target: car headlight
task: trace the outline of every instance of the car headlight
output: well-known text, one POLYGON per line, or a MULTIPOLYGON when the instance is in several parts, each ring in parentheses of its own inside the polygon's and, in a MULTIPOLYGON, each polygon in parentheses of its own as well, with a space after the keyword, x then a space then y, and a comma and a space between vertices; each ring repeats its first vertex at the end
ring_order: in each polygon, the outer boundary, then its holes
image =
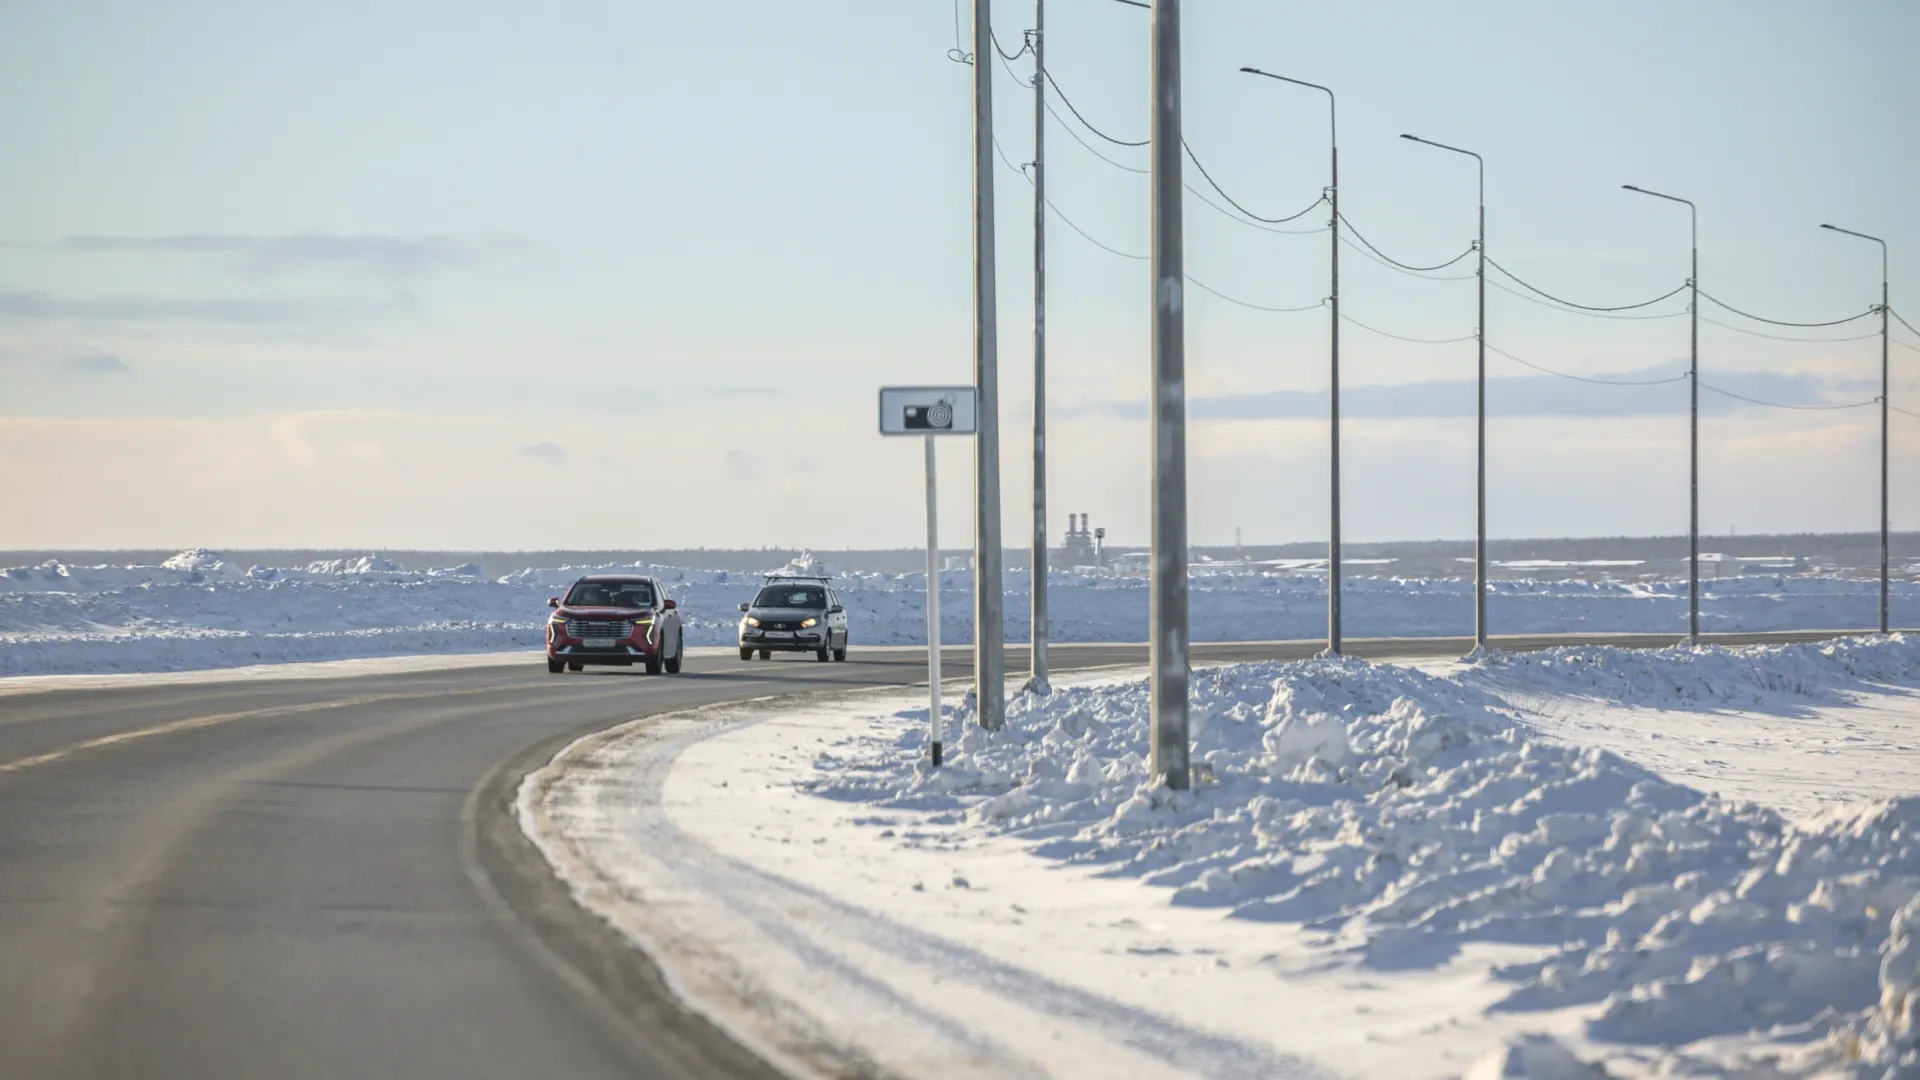
POLYGON ((750 615, 744 618, 743 621, 746 625, 753 627, 757 627, 761 625, 760 620, 750 615))
POLYGON ((820 620, 816 617, 809 617, 799 624, 801 628, 810 628, 817 625, 820 620))

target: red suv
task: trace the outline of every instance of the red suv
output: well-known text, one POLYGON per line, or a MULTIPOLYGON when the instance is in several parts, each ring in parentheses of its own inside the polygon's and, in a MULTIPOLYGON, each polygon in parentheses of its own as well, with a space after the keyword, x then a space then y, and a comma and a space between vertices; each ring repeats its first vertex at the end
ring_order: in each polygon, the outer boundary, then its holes
POLYGON ((657 580, 646 576, 604 574, 581 577, 571 586, 565 598, 551 598, 548 605, 556 609, 546 625, 548 672, 581 671, 585 664, 620 665, 644 664, 648 674, 680 673, 684 656, 684 640, 677 606, 657 580))

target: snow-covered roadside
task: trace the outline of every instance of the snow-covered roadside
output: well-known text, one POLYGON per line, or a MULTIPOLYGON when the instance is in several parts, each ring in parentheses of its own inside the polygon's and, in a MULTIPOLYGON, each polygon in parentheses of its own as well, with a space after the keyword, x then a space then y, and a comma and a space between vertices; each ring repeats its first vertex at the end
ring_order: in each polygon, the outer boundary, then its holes
MULTIPOLYGON (((678 603, 690 645, 723 646, 736 642, 737 604, 752 598, 759 575, 663 566, 534 567, 492 579, 473 564, 410 572, 376 555, 290 567, 241 567, 212 552, 191 549, 154 566, 71 566, 54 563, 0 570, 0 676, 183 670, 370 657, 539 649, 550 597, 585 572, 618 571, 652 574, 664 582, 678 603)), ((1604 633, 1677 631, 1684 626, 1685 586, 1680 582, 1497 581, 1488 600, 1492 623, 1501 633, 1604 633)), ((1315 638, 1324 631, 1325 585, 1315 575, 1231 573, 1197 567, 1191 579, 1191 634, 1197 642, 1315 638)), ((1702 610, 1709 632, 1857 628, 1873 621, 1877 581, 1813 575, 1734 577, 1708 583, 1702 610)), ((1471 583, 1464 579, 1357 577, 1345 581, 1348 636, 1439 636, 1471 632, 1471 583)), ((1049 576, 1052 641, 1063 642, 1144 641, 1148 609, 1146 581, 1066 571, 1049 576)), ((856 647, 921 644, 924 640, 925 576, 842 572, 800 559, 784 570, 830 574, 851 618, 856 647)), ((970 574, 962 571, 942 574, 944 640, 956 645, 970 641, 970 574)), ((1027 577, 1014 571, 1006 579, 1007 640, 1025 641, 1027 577)), ((1892 593, 1896 623, 1920 611, 1920 583, 1900 581, 1892 593)))
MULTIPOLYGON (((1716 724, 1730 743, 1796 712, 1864 707, 1919 719, 1920 643, 1897 640, 1726 652, 1575 650, 1495 661, 1440 677, 1404 668, 1323 662, 1219 668, 1196 677, 1196 756, 1206 781, 1177 797, 1144 783, 1144 690, 1125 679, 1018 702, 1006 733, 968 731, 941 772, 923 769, 925 709, 896 694, 818 708, 642 724, 581 744, 522 792, 525 817, 585 902, 664 954, 689 991, 774 1045, 848 1044, 907 1075, 1144 1075, 1452 1077, 1502 1042, 1510 1058, 1553 1056, 1521 1033, 1547 1032, 1618 1077, 1729 1074, 1737 1061, 1779 1056, 1786 1075, 1881 1076, 1913 1041, 1920 912, 1920 802, 1893 801, 1796 822, 1771 807, 1714 800, 1607 751, 1565 745, 1533 727, 1539 704, 1619 701, 1716 724), (1840 1071, 1846 1048, 1880 1063, 1840 1071)), ((1920 753, 1888 747, 1917 778, 1920 753)))

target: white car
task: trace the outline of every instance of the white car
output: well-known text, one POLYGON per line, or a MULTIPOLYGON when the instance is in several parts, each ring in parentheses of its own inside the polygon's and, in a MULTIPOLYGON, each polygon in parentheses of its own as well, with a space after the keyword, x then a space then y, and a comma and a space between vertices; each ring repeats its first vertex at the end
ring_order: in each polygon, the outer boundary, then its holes
POLYGON ((772 652, 811 652, 819 662, 846 660, 849 636, 848 620, 844 607, 825 577, 769 576, 752 602, 740 605, 739 644, 741 660, 770 659, 772 652))

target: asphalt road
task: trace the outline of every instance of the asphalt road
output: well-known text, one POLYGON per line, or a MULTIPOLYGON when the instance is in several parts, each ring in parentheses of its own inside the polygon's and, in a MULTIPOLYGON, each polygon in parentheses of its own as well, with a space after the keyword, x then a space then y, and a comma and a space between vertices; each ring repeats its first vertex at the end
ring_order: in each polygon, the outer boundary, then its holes
MULTIPOLYGON (((754 1077, 772 1073, 673 1001, 646 960, 574 907, 513 823, 509 803, 520 778, 572 738, 637 716, 741 698, 916 682, 925 676, 922 650, 856 650, 847 664, 697 656, 682 676, 649 677, 614 668, 551 677, 535 655, 524 665, 354 677, 52 690, 0 696, 0 1078, 131 1077, 754 1077)), ((1057 671, 1144 662, 1144 645, 1065 645, 1052 652, 1057 671)), ((1196 645, 1195 662, 1306 657, 1317 642, 1196 645)), ((1350 641, 1360 656, 1458 655, 1470 641, 1350 641)), ((1499 639, 1507 649, 1567 643, 1568 638, 1499 639)), ((966 676, 966 650, 947 652, 948 675, 966 676)), ((1737 640, 1791 640, 1829 635, 1756 635, 1737 640)), ((1617 644, 1659 644, 1673 639, 1627 636, 1617 644)), ((1013 648, 1008 669, 1025 670, 1024 650, 1013 648)))

